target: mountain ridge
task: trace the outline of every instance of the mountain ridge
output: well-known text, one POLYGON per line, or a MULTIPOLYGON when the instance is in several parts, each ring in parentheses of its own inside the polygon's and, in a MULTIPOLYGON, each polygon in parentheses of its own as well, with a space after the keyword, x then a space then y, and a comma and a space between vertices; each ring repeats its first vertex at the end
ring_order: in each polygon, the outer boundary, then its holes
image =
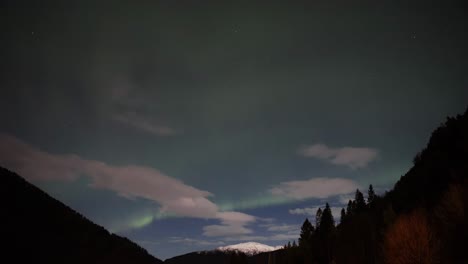
POLYGON ((0 211, 0 217, 7 228, 3 228, 0 238, 4 247, 5 257, 17 263, 94 263, 115 264, 126 263, 149 264, 159 264, 164 262, 151 255, 144 249, 127 238, 110 233, 104 228, 92 222, 60 201, 52 197, 17 174, 0 166, 0 175, 2 183, 0 187, 0 199, 2 207, 0 211))

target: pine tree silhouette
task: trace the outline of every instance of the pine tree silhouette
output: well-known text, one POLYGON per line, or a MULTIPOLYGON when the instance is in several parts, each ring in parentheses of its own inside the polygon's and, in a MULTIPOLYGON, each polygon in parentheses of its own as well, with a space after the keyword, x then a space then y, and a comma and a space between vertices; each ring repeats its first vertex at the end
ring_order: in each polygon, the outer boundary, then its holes
POLYGON ((375 194, 372 184, 369 185, 368 194, 367 203, 369 206, 370 207, 374 200, 376 195, 375 194))
POLYGON ((359 191, 359 189, 357 189, 355 195, 355 201, 356 205, 355 206, 356 212, 361 212, 365 210, 366 209, 366 205, 364 197, 362 193, 362 192, 359 191))
MULTIPOLYGON (((299 244, 300 247, 305 248, 310 248, 311 246, 312 241, 312 237, 314 233, 314 228, 313 226, 307 218, 306 218, 301 228, 301 231, 300 236, 298 240, 299 244)), ((295 240, 293 243, 293 248, 295 245, 295 240)))

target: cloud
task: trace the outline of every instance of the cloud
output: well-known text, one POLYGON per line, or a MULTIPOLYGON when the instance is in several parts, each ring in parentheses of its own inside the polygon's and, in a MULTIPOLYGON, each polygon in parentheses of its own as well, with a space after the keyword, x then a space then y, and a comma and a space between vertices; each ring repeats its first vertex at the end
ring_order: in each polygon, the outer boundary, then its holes
POLYGON ((204 236, 212 237, 225 236, 243 235, 250 234, 254 231, 245 227, 247 225, 251 223, 256 221, 255 217, 250 215, 238 212, 219 212, 216 217, 221 220, 221 225, 210 225, 203 227, 204 232, 203 233, 204 236))
POLYGON ((278 241, 285 240, 291 240, 298 239, 300 235, 300 232, 299 231, 295 232, 290 232, 282 234, 278 234, 272 235, 266 238, 269 240, 274 240, 278 241))
MULTIPOLYGON (((35 148, 12 136, 0 134, 0 164, 14 170, 24 177, 32 181, 73 181, 82 176, 87 176, 90 180, 90 187, 100 189, 111 190, 121 196, 129 199, 142 198, 152 201, 160 205, 160 213, 179 216, 209 219, 217 219, 221 220, 221 225, 204 227, 205 233, 210 236, 223 233, 230 234, 247 234, 252 231, 243 226, 254 221, 256 217, 237 212, 220 212, 219 207, 208 199, 212 194, 185 184, 181 181, 170 177, 155 169, 148 167, 132 165, 124 166, 113 166, 100 161, 85 159, 73 154, 55 155, 35 148)), ((151 214, 146 214, 133 220, 128 226, 139 228, 152 222, 155 216, 151 214)), ((120 224, 115 228, 122 228, 120 224)))
POLYGON ((263 221, 263 224, 259 224, 258 227, 264 228, 268 233, 265 235, 257 235, 249 233, 250 234, 233 235, 225 237, 223 241, 284 241, 295 240, 299 238, 300 232, 300 224, 295 224, 275 223, 274 224, 275 220, 270 218, 266 221, 257 218, 257 220, 263 221))
POLYGON ((258 220, 266 223, 272 223, 277 220, 274 218, 267 218, 257 217, 258 220))
POLYGON ((213 241, 207 240, 195 239, 183 237, 171 237, 168 242, 171 243, 179 243, 192 245, 201 246, 218 246, 226 244, 222 241, 213 241))
POLYGON ((229 241, 280 241, 297 240, 299 237, 299 231, 293 233, 275 234, 267 236, 258 236, 250 235, 240 236, 228 237, 224 240, 229 241))
POLYGON ((279 196, 286 197, 299 200, 311 198, 325 198, 336 195, 347 194, 356 190, 360 186, 354 181, 349 179, 341 178, 312 178, 312 179, 300 181, 293 181, 283 182, 274 188, 270 189, 270 193, 274 195, 279 196))
POLYGON ((145 245, 161 245, 161 242, 157 241, 143 240, 134 240, 134 242, 138 243, 136 244, 145 245))
POLYGON ((203 233, 204 236, 211 237, 222 237, 240 235, 249 234, 253 233, 253 231, 241 225, 211 225, 203 227, 204 232, 203 233))
POLYGON ((296 231, 299 229, 298 225, 279 224, 265 224, 260 226, 267 228, 267 231, 274 232, 283 232, 296 231))
MULTIPOLYGON (((315 217, 317 211, 319 207, 320 206, 313 206, 315 207, 310 207, 291 209, 290 208, 289 213, 295 215, 302 215, 311 216, 315 217)), ((340 218, 341 214, 342 207, 332 207, 334 206, 330 207, 332 214, 335 219, 336 220, 340 218)), ((324 209, 324 206, 320 207, 320 208, 324 209)))
POLYGON ((161 110, 155 102, 155 96, 150 91, 146 91, 140 87, 124 72, 118 71, 109 75, 109 71, 99 76, 108 76, 100 82, 96 101, 98 104, 97 108, 101 110, 101 114, 113 121, 156 136, 171 136, 180 133, 166 123, 167 117, 161 110))
POLYGON ((314 208, 316 207, 312 208, 302 208, 290 209, 289 212, 290 214, 299 215, 308 215, 313 216, 315 215, 318 208, 314 208))
POLYGON ((355 196, 355 193, 349 193, 351 194, 340 195, 338 201, 341 204, 347 206, 348 202, 350 201, 348 200, 354 200, 355 196))
POLYGON ((131 165, 125 166, 113 166, 100 161, 88 160, 72 154, 55 155, 36 149, 13 137, 0 134, 0 161, 8 167, 12 168, 25 177, 33 181, 46 181, 50 180, 61 181, 70 181, 75 180, 81 176, 89 176, 91 181, 90 186, 94 188, 111 190, 126 198, 142 198, 153 201, 161 205, 161 211, 183 216, 206 218, 215 217, 218 210, 217 206, 208 199, 210 193, 185 184, 181 181, 165 175, 159 171, 148 167, 131 165))
POLYGON ((368 164, 377 158, 378 152, 376 149, 370 148, 344 147, 340 148, 331 148, 323 144, 315 144, 310 146, 306 146, 300 149, 299 152, 302 156, 315 158, 323 160, 331 163, 337 165, 342 165, 350 167, 352 169, 362 168, 367 167, 368 164))
POLYGON ((170 136, 176 134, 176 132, 173 128, 166 126, 158 124, 154 121, 150 119, 137 114, 134 112, 128 112, 123 114, 115 114, 112 116, 112 120, 116 121, 129 126, 139 129, 148 133, 160 136, 170 136))

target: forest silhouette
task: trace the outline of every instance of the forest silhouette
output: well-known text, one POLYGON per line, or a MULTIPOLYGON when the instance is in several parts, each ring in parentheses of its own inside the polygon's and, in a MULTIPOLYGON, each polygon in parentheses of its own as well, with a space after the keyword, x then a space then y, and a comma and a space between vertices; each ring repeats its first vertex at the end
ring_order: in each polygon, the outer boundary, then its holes
POLYGON ((307 219, 303 222, 298 246, 293 246, 289 242, 279 263, 390 263, 394 264, 419 263, 468 263, 465 248, 468 243, 467 213, 468 205, 468 109, 464 114, 451 117, 432 133, 427 147, 417 154, 413 161, 413 165, 406 174, 401 177, 392 190, 380 196, 376 195, 372 185, 369 186, 366 200, 361 190, 356 190, 355 199, 349 201, 347 208, 342 208, 339 224, 335 225, 329 205, 325 204, 325 209, 318 208, 314 225, 307 219))

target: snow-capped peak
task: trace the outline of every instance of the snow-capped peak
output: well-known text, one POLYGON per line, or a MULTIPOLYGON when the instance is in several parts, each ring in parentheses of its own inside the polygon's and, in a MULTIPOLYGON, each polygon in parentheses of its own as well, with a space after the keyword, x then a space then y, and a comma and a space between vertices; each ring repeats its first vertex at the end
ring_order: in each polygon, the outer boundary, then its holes
POLYGON ((277 247, 269 246, 264 244, 253 242, 245 242, 247 243, 242 243, 238 244, 219 247, 215 250, 226 252, 241 252, 246 254, 250 256, 258 254, 264 252, 268 252, 277 250, 283 248, 282 246, 275 246, 277 247))

